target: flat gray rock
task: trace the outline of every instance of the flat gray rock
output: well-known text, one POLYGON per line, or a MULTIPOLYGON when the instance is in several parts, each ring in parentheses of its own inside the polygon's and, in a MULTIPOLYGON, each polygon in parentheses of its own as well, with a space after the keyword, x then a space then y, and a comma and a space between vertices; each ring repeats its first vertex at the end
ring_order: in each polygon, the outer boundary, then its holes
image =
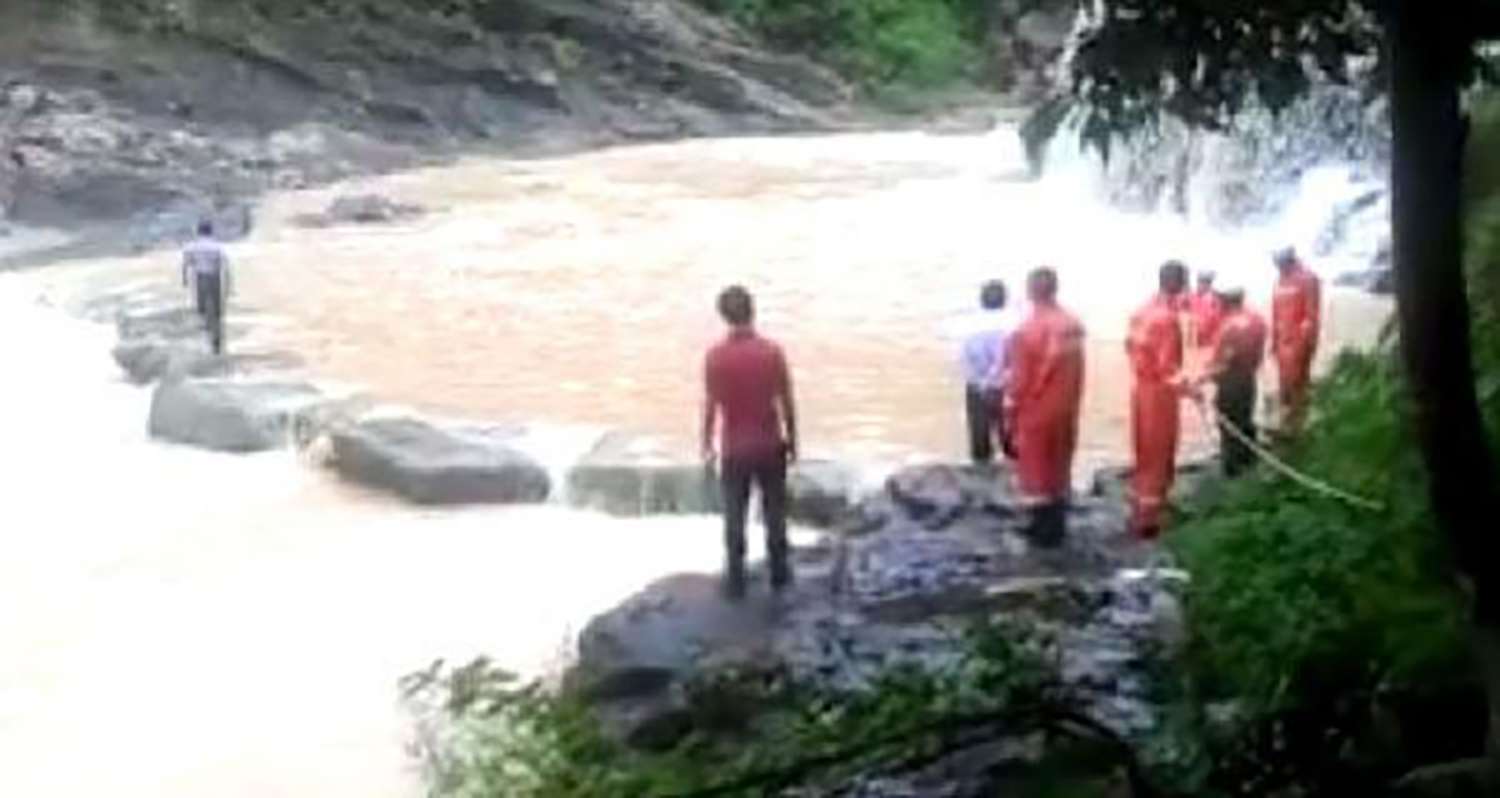
POLYGON ((716 477, 688 453, 659 439, 627 433, 611 433, 567 473, 567 501, 572 506, 627 517, 663 514, 702 514, 719 512, 722 504, 716 477))
POLYGON ((332 466, 339 474, 355 482, 397 494, 414 503, 437 505, 493 503, 498 504, 540 503, 547 500, 551 486, 546 469, 511 445, 518 432, 513 430, 439 426, 417 418, 376 418, 336 427, 329 432, 333 451, 332 466))
POLYGON ((240 453, 258 452, 290 446, 298 424, 337 403, 312 385, 304 382, 269 382, 222 379, 186 380, 173 379, 160 383, 153 394, 148 430, 153 438, 218 451, 240 453))

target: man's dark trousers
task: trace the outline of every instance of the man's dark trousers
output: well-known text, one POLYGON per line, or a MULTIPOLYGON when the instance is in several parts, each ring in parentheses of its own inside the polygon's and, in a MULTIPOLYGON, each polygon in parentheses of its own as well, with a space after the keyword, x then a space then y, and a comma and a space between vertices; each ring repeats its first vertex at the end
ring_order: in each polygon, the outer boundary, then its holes
POLYGON ((216 273, 203 273, 195 277, 197 310, 204 320, 213 352, 217 354, 222 353, 224 332, 223 315, 223 298, 221 276, 216 273))
POLYGON ((971 384, 966 386, 966 412, 972 462, 979 464, 989 464, 994 458, 996 441, 1004 441, 1003 418, 999 404, 998 392, 991 389, 982 389, 971 384))
POLYGON ((722 467, 726 556, 726 589, 733 595, 743 595, 745 582, 746 526, 752 484, 760 491, 766 533, 766 543, 772 588, 778 590, 788 587, 792 578, 788 548, 786 510, 787 465, 785 454, 757 458, 726 458, 722 467))
POLYGON ((1244 375, 1230 372, 1217 380, 1215 406, 1221 417, 1218 424, 1224 473, 1231 477, 1241 474, 1254 464, 1255 455, 1224 422, 1229 422, 1251 440, 1255 440, 1254 408, 1257 392, 1254 374, 1244 375))

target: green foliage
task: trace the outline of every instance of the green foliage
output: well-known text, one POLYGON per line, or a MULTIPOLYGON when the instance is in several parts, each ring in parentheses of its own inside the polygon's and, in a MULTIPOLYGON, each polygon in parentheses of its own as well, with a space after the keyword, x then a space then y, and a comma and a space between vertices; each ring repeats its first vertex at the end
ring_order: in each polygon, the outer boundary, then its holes
POLYGON ((774 46, 808 54, 823 61, 870 88, 893 85, 932 87, 952 82, 966 75, 978 60, 978 49, 990 6, 979 0, 698 0, 703 6, 735 19, 774 46))
POLYGON ((1368 692, 1394 685, 1416 684, 1436 675, 1449 674, 1462 662, 1464 617, 1448 582, 1443 541, 1427 513, 1422 470, 1414 449, 1399 426, 1404 401, 1386 356, 1346 354, 1318 390, 1315 407, 1320 418, 1290 457, 1298 467, 1366 496, 1379 497, 1389 509, 1377 515, 1315 496, 1275 476, 1261 476, 1234 483, 1192 510, 1173 542, 1194 580, 1189 595, 1193 654, 1209 692, 1246 699, 1256 712, 1277 713, 1344 691, 1368 692))
POLYGON ((483 661, 450 671, 438 666, 407 678, 403 686, 408 696, 434 694, 457 730, 431 776, 432 794, 446 798, 615 798, 628 795, 680 795, 742 783, 744 787, 724 794, 758 795, 794 785, 831 784, 881 764, 928 756, 947 740, 946 719, 1012 712, 1024 724, 1028 710, 1051 705, 1055 693, 1054 668, 1033 642, 1007 627, 987 626, 972 634, 970 652, 953 669, 936 674, 901 668, 882 675, 869 689, 853 693, 833 693, 795 684, 781 675, 752 671, 723 671, 688 689, 692 733, 668 751, 650 752, 631 749, 606 736, 584 705, 571 696, 524 684, 483 661))

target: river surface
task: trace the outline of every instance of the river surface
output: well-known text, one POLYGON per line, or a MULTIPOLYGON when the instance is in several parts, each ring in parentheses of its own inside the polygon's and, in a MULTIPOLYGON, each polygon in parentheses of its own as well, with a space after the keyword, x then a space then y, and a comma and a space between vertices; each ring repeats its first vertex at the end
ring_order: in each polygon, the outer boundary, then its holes
MULTIPOLYGON (((719 333, 712 298, 726 283, 744 282, 759 296, 764 331, 785 343, 793 362, 811 450, 868 458, 952 456, 961 451, 960 391, 947 324, 972 306, 980 281, 997 275, 1017 284, 1030 266, 1050 262, 1063 272, 1062 300, 1083 315, 1092 335, 1084 458, 1110 460, 1126 450, 1122 338, 1126 314, 1149 295, 1157 263, 1174 255, 1242 278, 1263 298, 1272 280, 1261 240, 1197 230, 1179 220, 1122 214, 1100 208, 1077 180, 1027 181, 1013 134, 934 138, 913 134, 705 141, 612 150, 551 161, 478 161, 269 198, 254 238, 231 247, 241 288, 235 307, 255 309, 254 343, 299 351, 317 376, 366 386, 379 397, 449 414, 494 420, 615 425, 686 441, 696 421, 702 351, 719 333), (291 219, 352 191, 373 191, 430 208, 425 218, 394 226, 302 230, 291 219)), ((162 254, 75 264, 0 280, 0 369, 6 374, 0 474, 6 497, 0 592, 0 796, 414 796, 420 793, 402 755, 403 723, 394 703, 396 679, 438 657, 462 658, 483 652, 522 672, 541 673, 564 652, 570 632, 657 575, 718 565, 716 525, 706 518, 621 521, 554 508, 420 511, 340 485, 286 453, 232 458, 150 443, 144 432, 148 392, 121 384, 106 356, 113 332, 71 319, 36 298, 67 306, 104 290, 174 282, 176 256, 162 254)), ((1387 309, 1381 300, 1335 292, 1329 310, 1330 340, 1368 341, 1387 309)))

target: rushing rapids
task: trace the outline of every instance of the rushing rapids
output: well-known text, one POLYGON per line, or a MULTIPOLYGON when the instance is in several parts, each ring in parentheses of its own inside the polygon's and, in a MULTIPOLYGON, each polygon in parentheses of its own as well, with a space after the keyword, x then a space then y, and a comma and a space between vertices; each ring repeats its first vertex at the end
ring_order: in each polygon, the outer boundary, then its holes
MULTIPOLYGON (((608 425, 685 438, 693 427, 701 347, 717 332, 710 298, 723 283, 744 281, 761 296, 765 328, 788 345, 798 377, 811 448, 854 459, 941 457, 959 452, 960 396, 944 322, 970 305, 981 278, 1018 278, 1039 262, 1060 267, 1064 297, 1089 323, 1092 343, 1084 454, 1090 464, 1117 458, 1127 444, 1122 325, 1166 256, 1245 280, 1261 305, 1270 285, 1269 241, 1315 244, 1349 186, 1312 180, 1289 216, 1253 230, 1225 234, 1170 215, 1124 214, 1098 201, 1096 167, 1080 157, 1031 182, 1012 129, 981 137, 933 137, 917 134, 694 141, 527 162, 480 160, 270 199, 253 238, 232 248, 253 335, 304 355, 314 376, 362 384, 382 398, 475 418, 608 425), (307 229, 295 221, 348 191, 375 191, 429 211, 395 225, 307 229)), ((228 458, 150 443, 144 431, 146 393, 122 384, 107 363, 108 334, 34 302, 41 294, 64 306, 121 286, 173 282, 176 257, 159 252, 137 258, 88 261, 0 280, 2 365, 11 378, 4 417, 7 556, 0 572, 0 647, 14 653, 0 667, 0 746, 12 754, 0 772, 0 793, 19 795, 418 795, 402 755, 403 726, 393 704, 395 679, 435 657, 487 653, 524 672, 542 672, 587 619, 662 573, 712 570, 719 556, 714 522, 701 518, 620 521, 554 508, 422 512, 336 484, 284 453, 228 458)), ((1386 312, 1382 300, 1339 292, 1329 315, 1330 344, 1368 341, 1386 312)))

